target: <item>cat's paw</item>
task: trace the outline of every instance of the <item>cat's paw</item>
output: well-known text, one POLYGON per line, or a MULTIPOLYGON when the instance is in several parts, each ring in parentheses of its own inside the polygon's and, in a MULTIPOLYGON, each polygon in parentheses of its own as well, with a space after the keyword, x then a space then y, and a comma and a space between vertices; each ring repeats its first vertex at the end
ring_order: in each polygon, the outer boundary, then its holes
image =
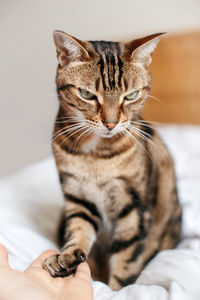
POLYGON ((53 277, 65 277, 75 273, 76 269, 76 268, 80 263, 85 261, 86 260, 86 256, 83 250, 81 249, 75 249, 72 254, 71 252, 70 254, 64 252, 60 254, 49 256, 44 262, 44 267, 52 276, 53 277))

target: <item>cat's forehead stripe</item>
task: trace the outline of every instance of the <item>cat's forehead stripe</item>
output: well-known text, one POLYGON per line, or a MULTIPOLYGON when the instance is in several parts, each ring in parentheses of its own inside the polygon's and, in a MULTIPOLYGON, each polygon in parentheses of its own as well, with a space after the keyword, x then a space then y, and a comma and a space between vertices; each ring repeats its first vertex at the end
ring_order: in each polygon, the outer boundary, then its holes
POLYGON ((121 53, 120 47, 118 42, 101 41, 89 41, 93 46, 93 47, 98 54, 102 54, 102 52, 116 52, 117 55, 120 55, 121 53))
POLYGON ((100 55, 100 59, 98 63, 100 66, 100 75, 101 73, 102 82, 104 90, 106 90, 105 78, 104 71, 104 61, 102 55, 100 55))
POLYGON ((100 57, 99 63, 100 67, 100 72, 102 80, 102 82, 104 90, 109 89, 113 90, 116 86, 116 82, 119 88, 120 86, 121 88, 121 83, 123 62, 122 61, 120 57, 121 51, 120 46, 118 42, 96 41, 89 41, 92 45, 96 53, 98 53, 100 57), (116 74, 118 74, 118 80, 116 80, 116 74))

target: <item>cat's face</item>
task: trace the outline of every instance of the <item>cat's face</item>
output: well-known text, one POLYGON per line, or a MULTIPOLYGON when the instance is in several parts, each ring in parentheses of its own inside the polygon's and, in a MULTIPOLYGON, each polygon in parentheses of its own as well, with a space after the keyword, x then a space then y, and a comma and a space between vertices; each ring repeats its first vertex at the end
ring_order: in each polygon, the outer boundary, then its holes
POLYGON ((151 55, 159 40, 161 34, 157 34, 140 39, 138 39, 126 44, 121 43, 100 41, 84 42, 57 30, 54 34, 54 40, 56 45, 59 63, 56 81, 59 95, 60 103, 67 119, 68 117, 69 122, 84 126, 87 131, 95 133, 103 137, 111 137, 119 133, 123 133, 126 129, 130 127, 133 120, 137 120, 138 115, 147 98, 150 87, 151 80, 148 68, 151 61, 151 55))

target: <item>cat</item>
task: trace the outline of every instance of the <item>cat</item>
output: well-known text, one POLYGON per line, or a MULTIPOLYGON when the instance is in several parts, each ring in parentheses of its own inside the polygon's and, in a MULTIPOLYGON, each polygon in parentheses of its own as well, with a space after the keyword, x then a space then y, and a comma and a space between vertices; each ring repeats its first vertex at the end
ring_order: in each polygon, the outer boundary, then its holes
POLYGON ((56 81, 58 97, 60 105, 55 124, 53 141, 52 145, 65 201, 61 230, 62 238, 62 248, 60 254, 51 256, 44 261, 45 268, 54 277, 63 277, 74 273, 78 264, 87 259, 92 271, 93 278, 108 283, 113 290, 118 290, 122 287, 135 282, 145 265, 161 250, 175 247, 180 237, 182 211, 178 200, 173 160, 167 149, 152 124, 143 120, 141 116, 141 110, 144 105, 149 94, 151 83, 151 76, 148 68, 152 59, 152 54, 163 33, 155 34, 134 40, 128 43, 99 41, 82 41, 61 31, 54 31, 54 40, 57 51, 58 64, 56 81))

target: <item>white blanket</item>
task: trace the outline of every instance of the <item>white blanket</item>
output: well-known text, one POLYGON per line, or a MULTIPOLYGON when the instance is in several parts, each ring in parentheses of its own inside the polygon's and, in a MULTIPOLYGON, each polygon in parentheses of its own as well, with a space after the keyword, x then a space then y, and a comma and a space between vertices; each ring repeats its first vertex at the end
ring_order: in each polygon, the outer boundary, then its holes
MULTIPOLYGON (((159 130, 174 157, 178 181, 178 187, 180 199, 183 206, 183 217, 182 240, 177 249, 162 252, 155 257, 147 266, 140 276, 135 284, 124 288, 117 292, 111 291, 109 287, 102 283, 93 281, 95 300, 111 299, 116 300, 126 299, 143 300, 170 300, 200 299, 200 179, 200 126, 164 126, 159 130)), ((16 174, 0 180, 0 242, 4 244, 9 252, 9 260, 11 265, 15 268, 23 270, 39 253, 46 249, 52 248, 57 249, 56 242, 56 234, 58 219, 64 203, 58 180, 57 173, 54 161, 52 157, 24 169, 16 174)))

